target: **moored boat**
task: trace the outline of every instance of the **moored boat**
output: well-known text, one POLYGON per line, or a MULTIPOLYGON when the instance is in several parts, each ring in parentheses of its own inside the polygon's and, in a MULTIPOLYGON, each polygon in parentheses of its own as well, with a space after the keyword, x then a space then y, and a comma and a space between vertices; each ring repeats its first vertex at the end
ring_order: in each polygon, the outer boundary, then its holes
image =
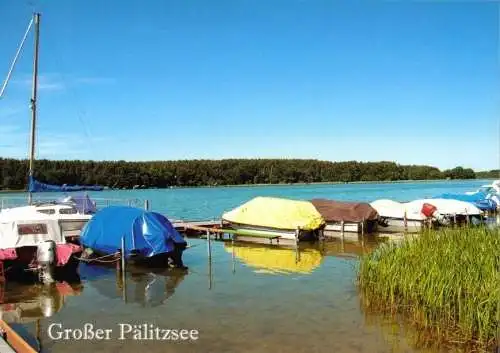
POLYGON ((272 197, 257 197, 222 215, 222 221, 227 224, 238 233, 246 235, 250 237, 265 237, 290 240, 295 241, 317 238, 321 229, 324 227, 325 223, 322 216, 310 202, 272 197))
POLYGON ((445 199, 456 200, 470 203, 472 204, 482 211, 492 212, 497 210, 497 204, 494 199, 490 198, 489 195, 482 191, 478 191, 473 193, 465 194, 445 193, 435 197, 435 199, 445 199))
POLYGON ((109 206, 98 211, 85 226, 80 237, 80 241, 85 250, 83 256, 88 259, 97 258, 104 256, 113 256, 121 252, 128 260, 137 264, 158 267, 164 267, 169 266, 183 268, 182 253, 186 248, 187 244, 183 237, 177 231, 166 217, 158 213, 138 208, 126 206, 109 206))
POLYGON ((468 202, 450 199, 436 199, 421 199, 403 203, 390 200, 377 200, 369 204, 378 211, 380 218, 379 223, 381 230, 392 232, 398 232, 407 231, 412 232, 419 231, 429 225, 441 226, 455 223, 459 224, 468 222, 475 223, 482 222, 482 211, 472 204, 468 202))
MULTIPOLYGON (((416 200, 406 203, 407 208, 415 210, 419 209, 423 210, 425 204, 434 206, 437 212, 435 218, 440 225, 445 225, 457 223, 463 223, 470 222, 474 224, 482 223, 483 219, 483 212, 472 203, 453 199, 444 199, 437 198, 433 199, 422 199, 416 200)), ((432 215, 426 215, 429 217, 432 215)))
POLYGON ((62 271, 75 270, 78 263, 77 259, 82 250, 79 245, 67 242, 62 233, 58 220, 53 216, 37 212, 30 208, 26 209, 0 213, 0 260, 7 276, 14 278, 20 277, 28 270, 39 273, 44 276, 44 280, 52 281, 55 275, 62 271))
POLYGON ((377 229, 378 215, 377 211, 368 203, 356 202, 345 202, 323 199, 314 199, 310 201, 322 216, 326 223, 324 230, 327 231, 342 231, 359 233, 364 232, 369 233, 373 232, 377 229))
POLYGON ((45 214, 50 216, 58 221, 64 237, 70 239, 78 237, 85 224, 89 221, 96 210, 95 205, 87 196, 77 197, 79 196, 70 196, 63 199, 55 201, 39 202, 32 203, 31 205, 1 209, 0 215, 15 215, 17 214, 25 216, 29 214, 45 214))
POLYGON ((391 200, 385 199, 381 199, 370 203, 371 206, 376 210, 379 215, 379 230, 389 232, 404 232, 402 231, 416 232, 420 231, 425 225, 427 217, 421 213, 421 209, 409 208, 406 204, 391 200))

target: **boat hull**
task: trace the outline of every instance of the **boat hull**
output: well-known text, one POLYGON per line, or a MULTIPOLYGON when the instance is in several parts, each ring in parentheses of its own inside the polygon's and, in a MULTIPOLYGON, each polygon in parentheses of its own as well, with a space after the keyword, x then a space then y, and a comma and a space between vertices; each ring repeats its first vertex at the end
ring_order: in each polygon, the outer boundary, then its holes
MULTIPOLYGON (((169 267, 187 269, 182 260, 183 253, 187 245, 175 243, 174 246, 174 250, 149 257, 142 256, 139 254, 132 254, 126 259, 127 263, 138 266, 154 268, 165 268, 169 267)), ((118 252, 114 254, 101 252, 90 248, 85 248, 82 254, 83 261, 94 264, 113 266, 120 266, 120 256, 118 252)))
MULTIPOLYGON (((343 224, 344 232, 357 233, 371 233, 377 231, 377 224, 378 224, 377 220, 369 220, 371 221, 359 222, 346 222, 343 224)), ((341 232, 342 230, 342 222, 327 222, 324 231, 341 232)))
MULTIPOLYGON (((39 280, 36 264, 34 260, 37 254, 37 247, 31 246, 26 246, 15 249, 16 258, 2 260, 4 268, 4 275, 7 280, 14 280, 22 282, 31 282, 39 280)), ((82 249, 75 246, 71 254, 64 261, 64 263, 58 264, 56 263, 54 267, 54 273, 55 279, 62 280, 72 279, 78 276, 78 270, 79 260, 82 253, 82 249)), ((61 244, 60 246, 65 246, 68 244, 61 244)))
POLYGON ((386 218, 383 224, 378 224, 378 232, 420 232, 425 228, 426 224, 426 220, 409 220, 405 220, 401 218, 386 218))
POLYGON ((306 230, 308 231, 301 230, 298 235, 298 238, 295 230, 284 229, 280 229, 265 227, 232 223, 226 223, 235 233, 238 240, 250 240, 260 238, 269 239, 271 243, 275 239, 277 243, 281 240, 292 241, 292 242, 313 240, 319 237, 320 230, 306 230))

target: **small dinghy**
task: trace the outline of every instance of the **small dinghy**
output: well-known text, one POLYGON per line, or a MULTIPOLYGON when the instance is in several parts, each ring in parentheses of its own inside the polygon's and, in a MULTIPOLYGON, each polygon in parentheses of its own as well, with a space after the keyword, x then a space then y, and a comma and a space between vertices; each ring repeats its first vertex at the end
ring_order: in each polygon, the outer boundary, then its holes
POLYGON ((84 256, 89 259, 116 254, 121 251, 123 241, 125 257, 134 263, 156 267, 162 267, 166 266, 184 268, 182 254, 188 244, 166 217, 158 213, 149 211, 139 208, 124 206, 110 206, 98 211, 86 225, 81 234, 81 242, 85 249, 84 256))

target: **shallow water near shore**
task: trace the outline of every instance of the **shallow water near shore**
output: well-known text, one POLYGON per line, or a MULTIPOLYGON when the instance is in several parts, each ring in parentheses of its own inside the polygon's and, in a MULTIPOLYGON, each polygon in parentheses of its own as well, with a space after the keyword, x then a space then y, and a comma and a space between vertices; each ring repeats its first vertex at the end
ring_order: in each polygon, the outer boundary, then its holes
MULTIPOLYGON (((425 348, 414 345, 419 333, 399 322, 363 311, 355 284, 357 257, 376 248, 381 239, 366 239, 362 241, 330 241, 314 244, 301 244, 298 256, 293 249, 217 241, 212 243, 212 262, 208 261, 206 240, 189 238, 190 247, 183 258, 189 270, 143 271, 128 269, 124 286, 114 267, 80 265, 80 281, 47 289, 42 286, 23 286, 10 282, 4 287, 3 319, 12 324, 15 330, 43 352, 77 351, 82 352, 136 352, 143 349, 152 352, 408 352, 467 352, 466 348, 425 348), (199 333, 197 341, 134 340, 132 333, 120 340, 120 324, 150 324, 162 329, 196 329, 199 333), (63 328, 83 328, 86 323, 92 323, 95 329, 111 329, 110 340, 53 340, 48 331, 51 324, 61 324, 63 328)), ((420 183, 292 186, 116 191, 94 194, 99 197, 123 197, 150 198, 153 209, 166 213, 174 218, 193 219, 217 218, 222 210, 231 208, 258 194, 307 199, 317 197, 369 201, 380 198, 407 200, 432 196, 440 193, 472 191, 486 181, 420 183)), ((58 330, 52 330, 54 337, 58 330)))

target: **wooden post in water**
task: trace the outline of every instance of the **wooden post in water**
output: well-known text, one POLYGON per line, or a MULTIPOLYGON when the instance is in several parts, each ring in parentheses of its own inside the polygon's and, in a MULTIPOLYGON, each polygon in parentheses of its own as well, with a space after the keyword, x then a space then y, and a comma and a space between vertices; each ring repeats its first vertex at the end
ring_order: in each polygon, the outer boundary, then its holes
POLYGON ((150 209, 150 205, 149 200, 145 199, 144 202, 144 209, 147 211, 151 210, 150 209))
POLYGON ((364 236, 364 234, 365 220, 363 217, 361 225, 361 235, 364 236))
POLYGON ((233 275, 235 272, 235 250, 234 233, 231 237, 232 247, 232 269, 233 275))
POLYGON ((208 257, 210 261, 211 259, 211 242, 210 231, 208 230, 206 231, 207 243, 207 247, 208 257))
POLYGON ((344 240, 344 235, 345 227, 344 220, 342 220, 341 223, 341 236, 343 242, 344 240))
POLYGON ((212 263, 211 258, 208 258, 208 269, 209 285, 209 290, 213 289, 212 288, 213 281, 212 278, 212 263))
POLYGON ((300 260, 299 248, 298 244, 299 244, 300 231, 300 227, 297 227, 295 231, 295 246, 296 258, 296 262, 297 264, 300 260))
POLYGON ((122 291, 123 299, 126 303, 127 300, 126 293, 126 264, 125 259, 126 255, 125 248, 125 237, 122 237, 121 242, 121 265, 122 285, 122 291))

